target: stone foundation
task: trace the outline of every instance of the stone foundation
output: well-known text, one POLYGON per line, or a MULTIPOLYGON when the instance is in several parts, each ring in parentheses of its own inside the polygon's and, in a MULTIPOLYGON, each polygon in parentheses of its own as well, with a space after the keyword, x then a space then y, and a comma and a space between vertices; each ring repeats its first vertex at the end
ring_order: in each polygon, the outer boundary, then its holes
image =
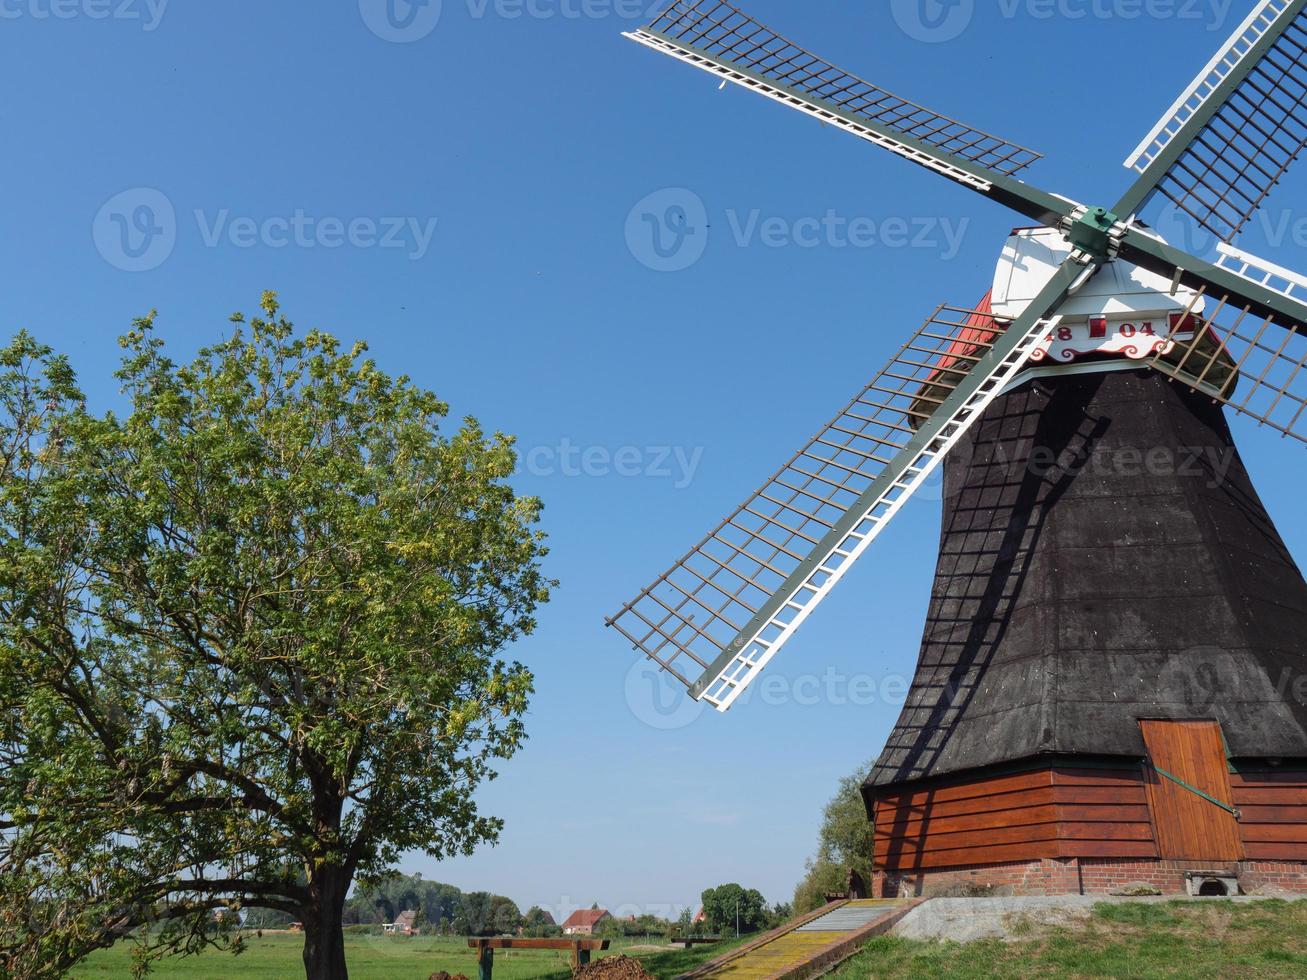
POLYGON ((1236 876, 1242 895, 1273 895, 1281 893, 1307 894, 1307 863, 1258 861, 1234 862, 1068 858, 899 872, 876 871, 872 892, 875 898, 952 895, 960 897, 991 895, 1109 895, 1141 884, 1153 887, 1164 895, 1188 895, 1186 871, 1224 872, 1236 876))

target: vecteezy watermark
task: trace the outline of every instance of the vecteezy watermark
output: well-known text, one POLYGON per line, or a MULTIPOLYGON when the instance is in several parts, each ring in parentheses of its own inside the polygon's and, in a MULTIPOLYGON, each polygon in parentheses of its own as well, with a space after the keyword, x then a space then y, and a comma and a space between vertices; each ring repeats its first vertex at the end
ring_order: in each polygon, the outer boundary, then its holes
POLYGON ((672 481, 674 489, 684 489, 690 485, 702 460, 704 447, 664 446, 623 446, 613 449, 606 446, 580 446, 563 437, 556 445, 537 445, 519 455, 519 469, 532 476, 549 478, 559 476, 566 478, 590 477, 603 478, 614 476, 625 479, 640 478, 672 481))
POLYGON ((778 216, 764 217, 757 208, 744 214, 728 208, 726 217, 735 245, 744 249, 757 244, 767 248, 795 247, 805 249, 822 248, 840 249, 851 248, 921 249, 937 252, 942 260, 952 260, 959 253, 971 220, 965 217, 955 219, 933 216, 908 217, 894 216, 878 219, 867 216, 846 217, 829 208, 821 217, 801 217, 793 220, 778 216))
MULTIPOLYGON (((970 225, 970 219, 935 216, 902 217, 845 216, 830 208, 819 216, 790 217, 764 214, 760 209, 742 210, 728 207, 723 215, 730 242, 737 248, 922 249, 937 253, 945 261, 958 256, 970 225)), ((710 223, 707 207, 698 195, 684 188, 667 188, 644 197, 628 213, 624 229, 629 252, 642 264, 659 273, 685 270, 702 259, 708 243, 710 223)))
MULTIPOLYGON (((199 243, 205 248, 334 249, 345 248, 402 250, 411 261, 418 261, 428 253, 438 224, 438 218, 352 216, 346 217, 313 215, 300 208, 284 214, 254 216, 234 214, 228 207, 214 210, 194 209, 192 214, 199 243)), ((99 210, 93 222, 92 233, 96 249, 109 264, 124 271, 141 272, 158 268, 174 252, 181 228, 173 203, 163 192, 153 188, 134 188, 112 196, 99 210)))
POLYGON ((26 20, 37 21, 85 19, 92 20, 109 20, 138 23, 144 32, 152 32, 158 28, 163 18, 170 0, 0 0, 0 20, 9 21, 26 20))
MULTIPOLYGON (((609 19, 641 24, 650 20, 655 13, 668 5, 669 0, 463 0, 466 13, 471 20, 600 20, 609 19)), ((365 24, 378 38, 395 43, 409 43, 421 40, 432 33, 441 19, 442 0, 359 0, 359 9, 365 24)))
POLYGON ((1137 21, 1142 19, 1198 22, 1209 31, 1221 31, 1229 21, 1233 0, 891 0, 891 13, 898 26, 907 36, 925 43, 944 43, 960 37, 971 25, 976 17, 978 4, 991 5, 1003 20, 1023 18, 1040 21, 1059 19, 1072 21, 1107 20, 1137 21))
POLYGON ((1208 489, 1216 489, 1224 485, 1236 460, 1234 447, 1198 446, 1157 446, 1145 448, 1129 446, 1107 447, 1097 444, 1061 450, 1046 446, 1034 446, 1028 454, 1013 454, 1004 444, 998 444, 992 464, 1008 474, 1003 479, 1008 480, 1023 469, 1038 479, 1056 481, 1086 473, 1100 477, 1197 479, 1208 489))
MULTIPOLYGON (((866 673, 845 673, 832 666, 820 674, 810 672, 792 676, 779 672, 764 673, 739 695, 736 704, 745 705, 753 701, 772 707, 789 706, 808 707, 865 707, 875 705, 903 706, 910 688, 910 679, 902 674, 888 673, 878 676, 866 673)), ((661 730, 675 730, 687 727, 697 721, 709 706, 691 698, 683 685, 653 661, 643 658, 631 666, 625 678, 625 695, 628 706, 637 719, 648 726, 661 730)), ((950 702, 963 690, 963 684, 950 681, 938 695, 950 702)))
POLYGON ((433 32, 440 21, 442 10, 442 0, 358 0, 359 10, 365 25, 380 39, 395 43, 410 43, 422 40, 433 32))
MULTIPOLYGON (((1243 229, 1243 242, 1253 251, 1263 248, 1277 249, 1283 247, 1307 248, 1307 215, 1291 208, 1263 208, 1258 211, 1243 229)), ((1158 211, 1153 229, 1169 243, 1199 256, 1211 255, 1222 240, 1218 235, 1206 229, 1176 205, 1171 202, 1158 211)))
POLYGON ((901 30, 911 38, 926 43, 942 43, 956 39, 970 26, 975 12, 975 0, 891 0, 891 14, 901 30))
POLYGON ((423 258, 429 249, 438 223, 437 218, 355 216, 347 219, 333 216, 313 216, 299 208, 288 215, 275 215, 259 217, 234 216, 226 208, 211 212, 195 209, 194 216, 203 244, 213 249, 225 243, 240 249, 263 247, 278 249, 289 247, 334 249, 348 246, 359 249, 403 249, 414 262, 423 258))
POLYGON ((1241 701, 1257 701, 1267 706, 1278 703, 1307 708, 1307 673, 1287 666, 1268 672, 1262 665, 1251 671, 1248 657, 1214 646, 1199 646, 1170 654, 1158 673, 1155 689, 1163 693, 1168 700, 1194 707, 1226 702, 1234 698, 1241 701))
POLYGON ((698 195, 686 188, 665 188, 645 196, 630 209, 625 224, 625 239, 631 254, 649 269, 660 272, 675 272, 689 268, 701 258, 708 245, 709 225, 706 207, 698 195))
POLYGON ((632 664, 625 677, 624 692, 628 707, 639 721, 652 728, 664 731, 678 730, 693 724, 703 713, 707 706, 705 702, 693 699, 679 682, 652 660, 641 658, 632 664))
POLYGON ((168 197, 159 190, 151 188, 135 188, 116 194, 103 204, 94 219, 92 229, 94 243, 101 256, 114 267, 131 272, 149 271, 159 266, 172 254, 177 238, 177 221, 174 208, 168 197))

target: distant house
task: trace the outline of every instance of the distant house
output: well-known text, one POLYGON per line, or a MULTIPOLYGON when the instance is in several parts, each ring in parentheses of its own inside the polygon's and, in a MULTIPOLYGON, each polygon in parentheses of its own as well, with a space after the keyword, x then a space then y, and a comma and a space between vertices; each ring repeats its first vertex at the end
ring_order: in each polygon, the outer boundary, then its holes
POLYGON ((393 923, 388 923, 383 926, 384 933, 388 935, 401 935, 406 936, 417 935, 419 931, 415 926, 416 919, 418 914, 416 910, 405 910, 398 915, 393 923))
POLYGON ((603 909, 584 909, 573 912, 564 922, 562 928, 565 935, 591 936, 596 926, 604 920, 611 917, 608 911, 603 909))

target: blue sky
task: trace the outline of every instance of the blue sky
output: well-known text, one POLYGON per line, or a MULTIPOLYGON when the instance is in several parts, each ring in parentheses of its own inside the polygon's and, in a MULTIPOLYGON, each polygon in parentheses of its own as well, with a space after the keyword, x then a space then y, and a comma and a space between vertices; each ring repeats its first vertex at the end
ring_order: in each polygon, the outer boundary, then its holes
MULTIPOLYGON (((0 81, 4 88, 0 258, 5 332, 26 327, 71 355, 97 405, 112 405, 116 336, 149 308, 178 356, 220 336, 232 310, 253 310, 262 289, 276 288, 295 322, 366 340, 385 369, 408 372, 464 413, 519 436, 525 464, 517 485, 544 498, 559 589, 535 636, 512 651, 538 675, 529 746, 480 797, 508 822, 500 846, 441 865, 415 854, 403 868, 530 903, 668 909, 727 879, 787 900, 812 850, 823 804, 839 779, 879 751, 914 663, 935 557, 938 493, 914 501, 770 669, 783 680, 724 717, 651 700, 645 677, 602 618, 665 568, 855 392, 938 302, 972 303, 986 290, 1012 215, 900 160, 621 39, 657 5, 643 0, 448 0, 386 19, 383 0, 324 4, 175 0, 0 0, 0 81), (684 249, 662 228, 661 255, 642 216, 671 204, 687 205, 684 249)), ((920 12, 916 1, 752 0, 749 11, 839 64, 893 90, 1048 154, 1026 179, 1090 203, 1112 204, 1128 182, 1120 162, 1248 9, 1224 0, 977 0, 920 12)), ((1294 553, 1307 556, 1307 525, 1300 516, 1301 449, 1237 420, 1242 451, 1294 553)), ((1286 265, 1301 267, 1307 228, 1298 173, 1245 243, 1286 265)))

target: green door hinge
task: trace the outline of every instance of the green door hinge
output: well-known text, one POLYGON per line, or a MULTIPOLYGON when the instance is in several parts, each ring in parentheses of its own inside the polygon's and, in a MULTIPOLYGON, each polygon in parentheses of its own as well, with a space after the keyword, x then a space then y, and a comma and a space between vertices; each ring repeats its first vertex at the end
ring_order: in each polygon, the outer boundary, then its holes
POLYGON ((1241 819, 1241 813, 1239 809, 1216 798, 1189 783, 1172 773, 1156 765, 1149 760, 1148 765, 1161 776, 1173 782, 1188 791, 1226 811, 1233 815, 1236 820, 1241 819))

